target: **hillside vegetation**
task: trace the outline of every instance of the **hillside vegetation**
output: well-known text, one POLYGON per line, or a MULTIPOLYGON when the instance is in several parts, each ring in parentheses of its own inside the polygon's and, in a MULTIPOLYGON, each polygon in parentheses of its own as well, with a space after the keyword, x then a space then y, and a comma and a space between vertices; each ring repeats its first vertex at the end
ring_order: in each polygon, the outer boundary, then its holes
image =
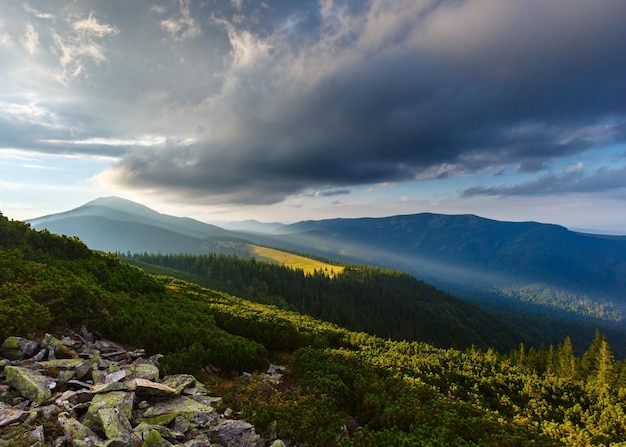
POLYGON ((312 275, 319 271, 331 276, 340 274, 344 271, 344 266, 334 265, 307 257, 271 248, 250 244, 250 255, 260 260, 264 260, 270 262, 274 262, 293 269, 299 269, 303 271, 305 275, 312 275))
MULTIPOLYGON (((47 228, 50 232, 77 236, 91 248, 108 252, 136 253, 197 254, 221 253, 246 258, 264 258, 250 252, 253 245, 351 263, 403 271, 456 296, 488 310, 498 320, 516 328, 515 342, 522 340, 537 345, 542 341, 556 344, 569 334, 578 352, 583 352, 598 327, 606 335, 617 353, 626 357, 626 280, 626 239, 577 233, 560 226, 533 222, 502 222, 471 215, 447 215, 426 213, 375 218, 339 219, 300 222, 289 225, 250 226, 251 232, 229 231, 191 219, 165 215, 137 203, 115 197, 96 199, 73 210, 31 220, 32 225, 38 229, 47 228)), ((395 334, 390 330, 390 337, 411 338, 411 333, 395 334)), ((304 309, 295 308, 311 315, 322 316, 304 309)), ((494 332, 490 339, 502 337, 494 332)), ((205 271, 193 275, 205 277, 205 271)), ((501 345, 508 344, 504 336, 501 345)), ((221 285, 222 290, 234 291, 221 285)), ((201 280, 200 284, 214 285, 201 280)))
POLYGON ((281 309, 297 311, 354 330, 396 340, 420 340, 442 347, 468 348, 472 345, 507 350, 518 345, 525 337, 482 309, 436 289, 405 273, 362 266, 346 266, 341 274, 333 275, 326 269, 307 274, 301 268, 296 270, 279 265, 226 255, 148 254, 135 254, 124 259, 133 262, 153 273, 171 275, 260 303, 277 305, 281 309))
POLYGON ((69 325, 88 324, 107 337, 132 345, 167 354, 162 366, 167 372, 197 371, 209 363, 225 371, 223 377, 205 377, 211 387, 223 392, 225 400, 269 438, 276 436, 298 445, 321 446, 425 445, 450 446, 496 445, 501 446, 626 445, 626 369, 624 362, 615 360, 607 341, 599 332, 583 356, 575 356, 568 338, 557 346, 528 349, 523 346, 507 354, 470 348, 466 351, 439 349, 422 342, 396 342, 348 330, 296 313, 249 301, 172 278, 148 276, 138 268, 121 263, 116 256, 93 252, 76 239, 35 232, 25 225, 0 216, 0 336, 17 335, 69 325), (226 370, 251 371, 266 366, 269 359, 286 361, 291 371, 285 386, 275 388, 253 377, 232 381, 226 370))

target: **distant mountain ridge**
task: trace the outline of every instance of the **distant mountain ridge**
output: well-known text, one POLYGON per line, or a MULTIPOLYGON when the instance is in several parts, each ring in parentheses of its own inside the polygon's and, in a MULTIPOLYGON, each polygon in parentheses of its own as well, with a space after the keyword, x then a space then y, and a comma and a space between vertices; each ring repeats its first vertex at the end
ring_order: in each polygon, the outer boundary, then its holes
POLYGON ((237 249, 252 243, 354 263, 395 269, 407 272, 440 288, 476 301, 492 301, 499 305, 528 306, 530 302, 541 311, 554 306, 556 301, 563 313, 577 313, 623 323, 626 306, 626 238, 572 232, 562 226, 535 222, 503 222, 470 215, 449 215, 426 213, 378 218, 334 219, 300 222, 275 228, 271 232, 261 233, 257 224, 254 231, 232 231, 191 219, 164 215, 128 200, 110 197, 97 199, 71 211, 31 220, 31 225, 37 229, 46 228, 52 232, 77 236, 92 248, 105 251, 164 253, 208 253, 226 245, 226 253, 238 253, 237 249), (556 293, 570 294, 576 302, 571 304, 556 293), (511 294, 510 288, 523 291, 511 294))
MULTIPOLYGON (((278 232, 293 239, 294 235, 307 235, 307 245, 316 245, 326 251, 328 256, 336 254, 359 259, 377 259, 415 274, 421 274, 440 282, 446 282, 445 270, 477 283, 517 283, 540 282, 570 287, 580 290, 600 290, 604 296, 621 297, 626 288, 626 240, 616 237, 576 233, 558 225, 529 222, 502 222, 471 215, 447 215, 423 213, 381 218, 339 219, 301 222, 283 227, 278 232)), ((447 278, 448 282, 454 282, 454 278, 447 278)))
POLYGON ((46 229, 54 233, 77 236, 92 249, 115 252, 160 252, 164 253, 177 252, 197 253, 206 238, 228 237, 229 233, 222 228, 185 217, 177 217, 159 213, 143 205, 116 197, 102 197, 72 210, 26 221, 35 229, 46 229))
POLYGON ((159 213, 150 208, 132 201, 116 197, 101 197, 72 210, 57 214, 49 215, 27 221, 35 228, 42 227, 59 220, 66 220, 84 216, 99 217, 122 222, 135 222, 158 227, 197 238, 203 238, 211 236, 223 236, 227 234, 222 228, 195 220, 187 217, 177 217, 159 213))
POLYGON ((252 219, 241 221, 209 221, 209 223, 228 230, 237 231, 259 233, 272 233, 287 225, 279 222, 262 222, 252 219))

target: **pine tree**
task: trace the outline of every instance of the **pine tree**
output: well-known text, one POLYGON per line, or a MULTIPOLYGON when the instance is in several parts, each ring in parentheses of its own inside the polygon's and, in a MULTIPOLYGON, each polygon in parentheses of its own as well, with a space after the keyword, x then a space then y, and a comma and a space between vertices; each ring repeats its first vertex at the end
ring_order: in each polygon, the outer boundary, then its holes
POLYGON ((593 378, 595 373, 597 370, 597 362, 599 355, 600 349, 602 344, 603 338, 599 330, 596 330, 595 336, 589 348, 585 353, 581 361, 581 367, 582 373, 584 378, 589 379, 593 378))
POLYGON ((613 383, 615 378, 614 374, 615 360, 609 345, 605 338, 603 339, 600 346, 596 365, 595 383, 600 386, 611 386, 613 383))
POLYGON ((573 380, 577 378, 578 374, 578 361, 575 355, 572 341, 568 335, 561 346, 560 344, 557 353, 557 373, 560 377, 573 380))

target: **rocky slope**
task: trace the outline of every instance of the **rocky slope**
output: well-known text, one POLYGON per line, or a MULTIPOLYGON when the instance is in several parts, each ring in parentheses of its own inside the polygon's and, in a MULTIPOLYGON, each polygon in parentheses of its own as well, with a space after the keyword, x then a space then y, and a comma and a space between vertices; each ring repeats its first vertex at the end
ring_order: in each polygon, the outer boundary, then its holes
POLYGON ((222 414, 217 412, 222 398, 210 396, 204 386, 191 375, 181 374, 160 377, 158 365, 159 355, 146 358, 144 350, 128 351, 117 343, 98 338, 83 327, 80 334, 66 329, 61 339, 47 333, 41 341, 9 336, 2 344, 0 366, 2 381, 0 388, 0 445, 14 446, 141 447, 166 447, 173 446, 196 447, 285 446, 281 440, 262 440, 252 425, 245 421, 231 418, 232 412, 228 409, 222 414))

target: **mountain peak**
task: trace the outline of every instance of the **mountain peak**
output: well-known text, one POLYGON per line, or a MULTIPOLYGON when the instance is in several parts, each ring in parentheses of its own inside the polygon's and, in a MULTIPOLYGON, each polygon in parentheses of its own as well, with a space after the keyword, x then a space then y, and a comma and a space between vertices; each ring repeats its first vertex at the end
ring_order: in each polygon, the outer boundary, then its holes
POLYGON ((81 206, 80 208, 91 206, 98 206, 115 209, 128 212, 136 212, 140 210, 144 212, 149 211, 150 213, 161 214, 148 207, 139 203, 130 200, 115 196, 109 196, 105 197, 100 197, 81 206))
POLYGON ((78 210, 82 208, 93 207, 99 207, 106 208, 131 214, 154 218, 162 214, 140 203, 134 202, 130 200, 115 196, 110 196, 108 197, 100 197, 79 207, 76 209, 78 210))

